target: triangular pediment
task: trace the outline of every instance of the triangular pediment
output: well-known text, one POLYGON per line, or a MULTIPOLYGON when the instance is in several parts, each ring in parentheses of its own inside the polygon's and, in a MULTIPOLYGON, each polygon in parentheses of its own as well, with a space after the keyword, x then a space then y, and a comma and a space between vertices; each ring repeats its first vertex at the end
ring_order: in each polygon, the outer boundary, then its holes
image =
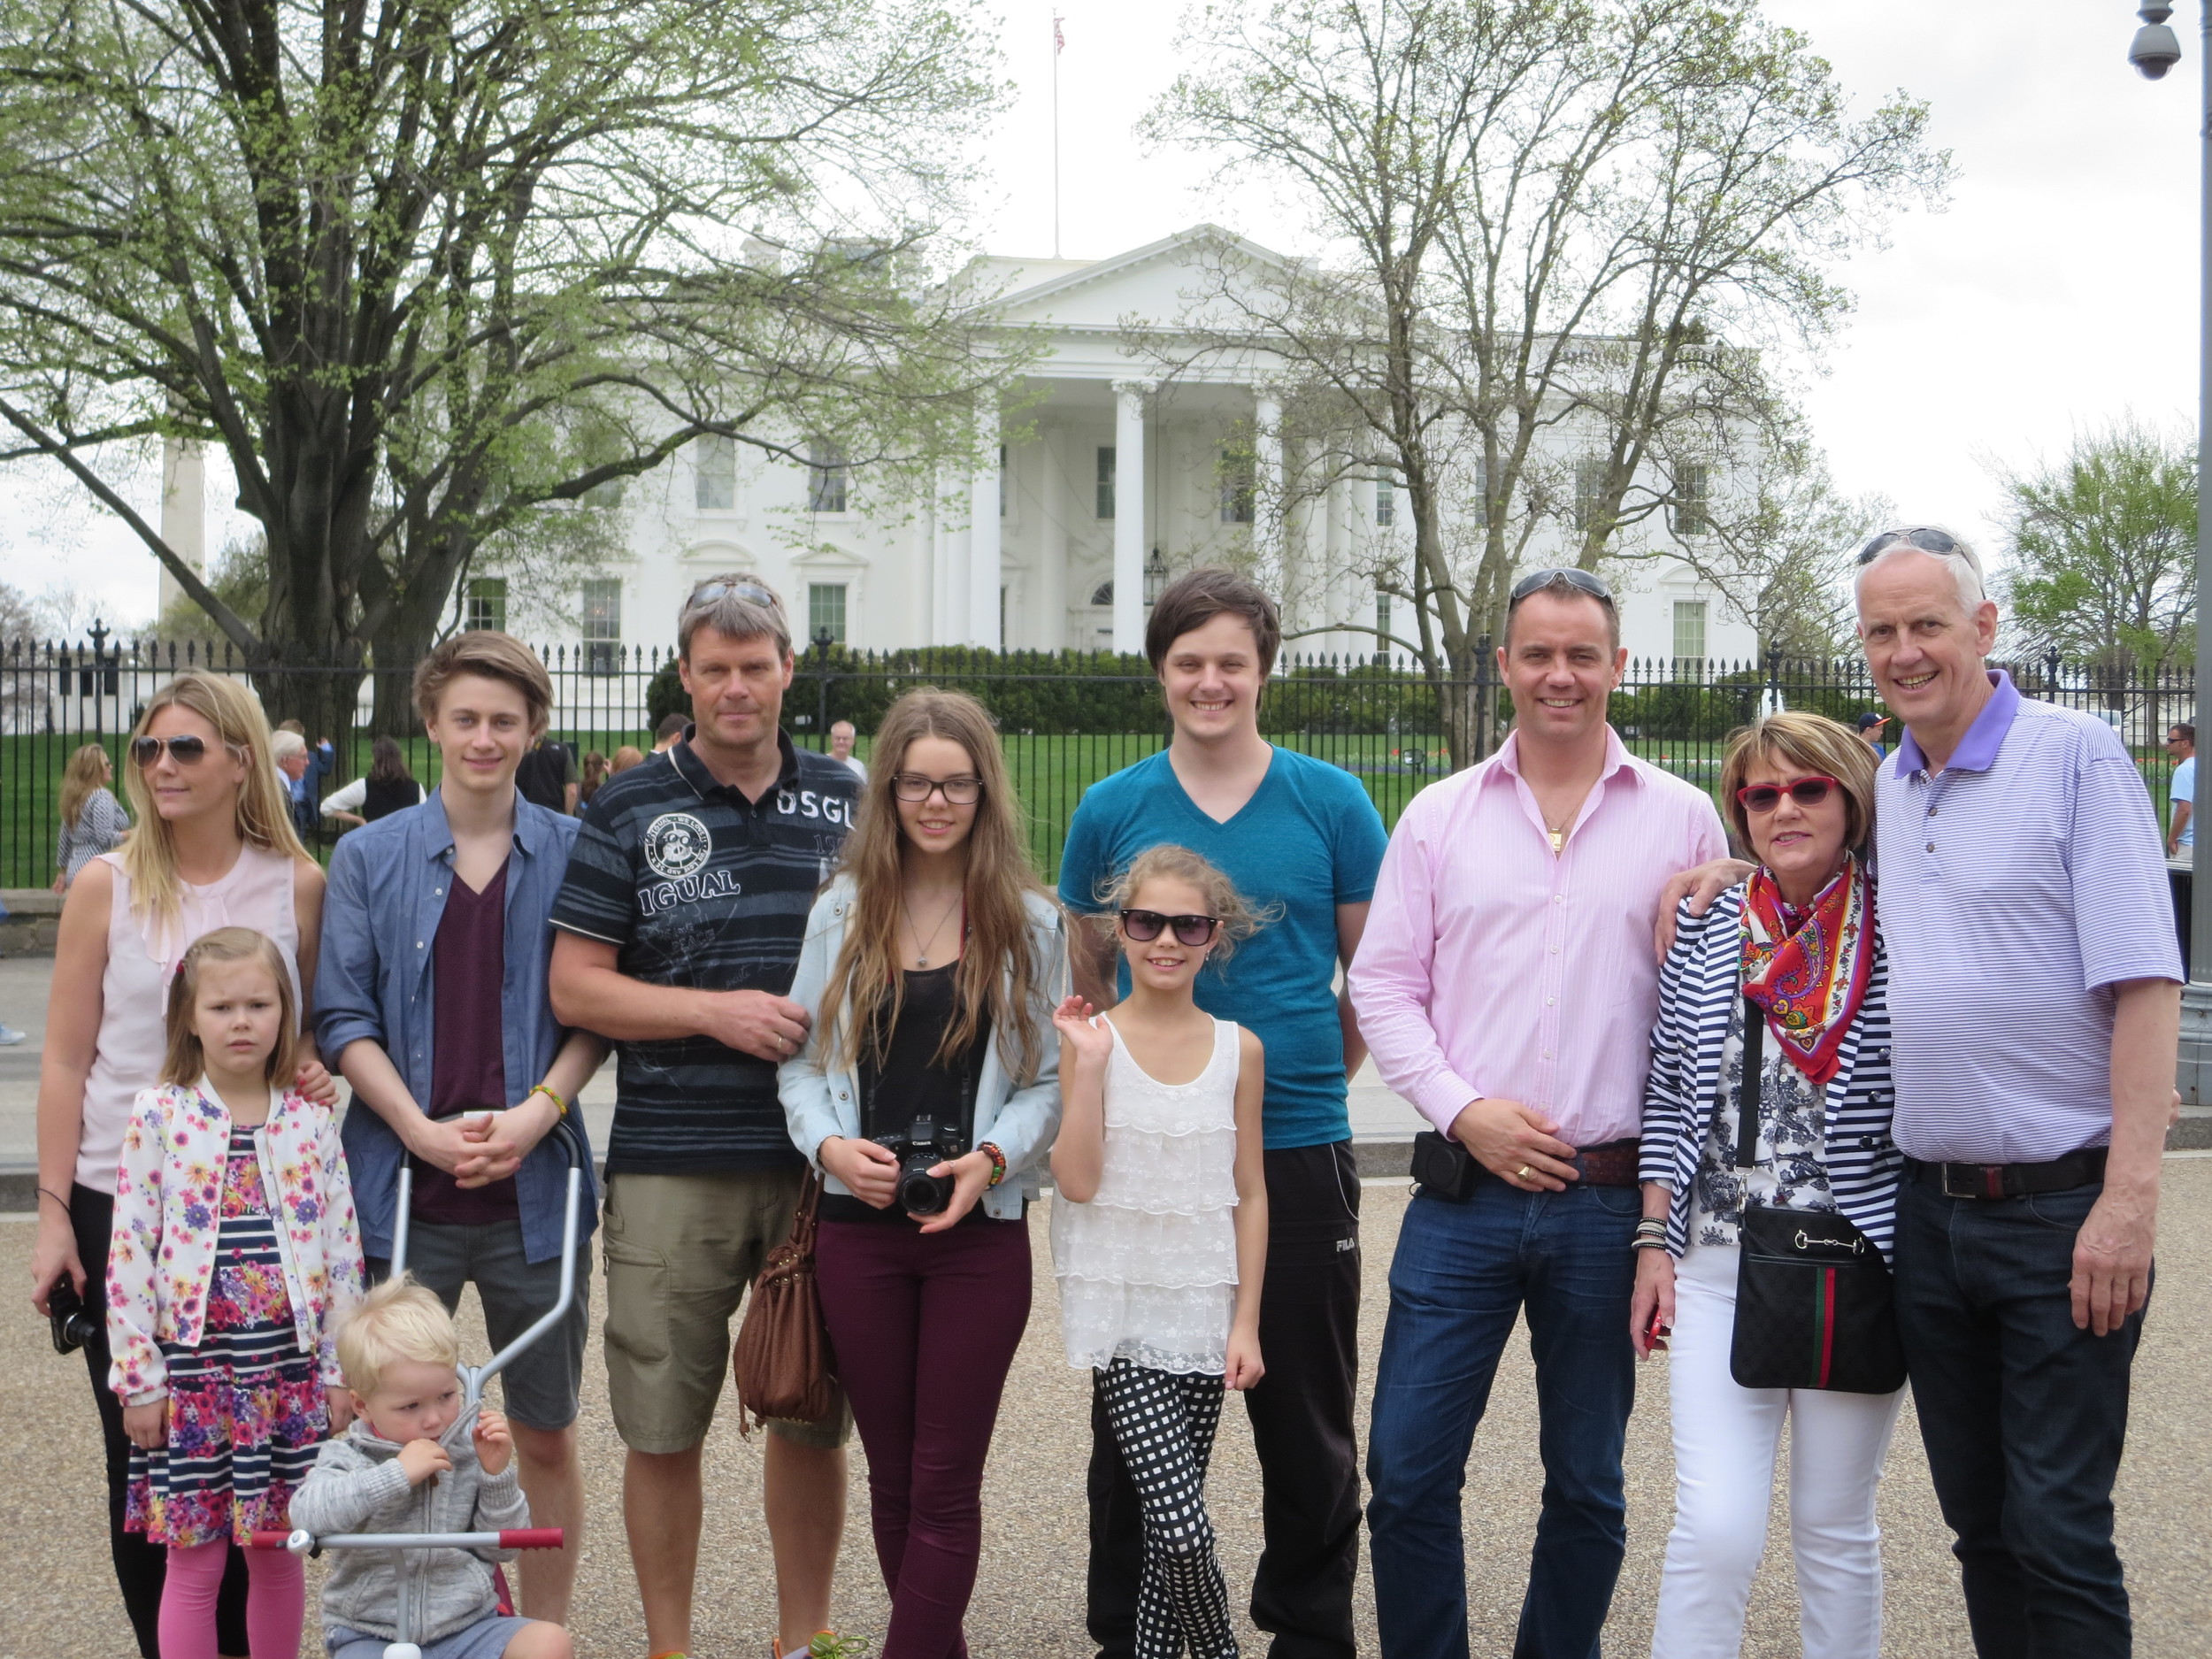
POLYGON ((1166 326, 1187 315, 1217 282, 1220 256, 1226 250, 1237 263, 1290 267, 1296 262, 1217 227, 1202 224, 1125 253, 1089 262, 995 257, 979 260, 971 269, 972 280, 1000 295, 993 311, 1010 324, 1070 331, 1118 331, 1129 318, 1166 326))

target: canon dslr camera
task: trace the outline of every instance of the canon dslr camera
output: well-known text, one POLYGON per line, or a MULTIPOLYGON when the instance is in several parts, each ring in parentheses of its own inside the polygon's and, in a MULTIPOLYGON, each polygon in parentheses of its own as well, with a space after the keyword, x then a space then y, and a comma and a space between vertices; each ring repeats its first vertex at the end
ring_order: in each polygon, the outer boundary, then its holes
POLYGON ((928 1173, 934 1165, 961 1156, 962 1150, 950 1137, 942 1134, 939 1125, 926 1118, 915 1119, 904 1135, 874 1136, 876 1142, 890 1150, 900 1163, 895 1201, 906 1211, 918 1217, 942 1214, 950 1202, 956 1183, 951 1176, 928 1173))
POLYGON ((100 1323, 85 1308, 81 1298, 65 1275, 50 1288, 48 1294, 51 1338, 56 1352, 64 1355, 74 1352, 100 1334, 100 1323))

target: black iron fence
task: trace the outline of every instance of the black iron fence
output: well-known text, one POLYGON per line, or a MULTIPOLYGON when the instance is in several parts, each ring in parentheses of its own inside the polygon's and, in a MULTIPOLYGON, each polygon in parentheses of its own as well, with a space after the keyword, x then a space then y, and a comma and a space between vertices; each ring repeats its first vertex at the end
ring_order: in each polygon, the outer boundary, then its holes
MULTIPOLYGON (((1141 659, 1103 654, 990 653, 947 648, 865 655, 818 645, 802 653, 784 707, 785 726, 802 747, 825 748, 833 722, 852 720, 864 762, 871 733, 897 695, 918 684, 969 690, 992 711, 1033 827, 1033 845, 1047 873, 1056 872, 1066 825, 1085 787, 1162 747, 1168 726, 1157 688, 1141 659)), ((188 668, 249 677, 267 692, 267 676, 227 647, 111 641, 103 634, 78 643, 0 642, 0 887, 50 884, 62 779, 68 757, 83 743, 99 744, 120 768, 123 741, 143 704, 168 678, 188 668)), ((1291 657, 1279 666, 1262 705, 1261 729, 1273 741, 1340 765, 1362 780, 1388 823, 1426 783, 1490 751, 1509 726, 1509 706, 1486 663, 1471 681, 1434 681, 1403 660, 1291 657)), ((1633 662, 1610 707, 1611 720, 1634 752, 1709 789, 1729 733, 1763 708, 1809 708, 1848 723, 1880 704, 1862 661, 1799 663, 1773 659, 1738 664, 1667 660, 1633 662)), ((552 736, 584 757, 611 757, 626 745, 649 751, 655 724, 683 702, 670 650, 590 644, 541 647, 557 689, 552 736)), ((2169 724, 2193 718, 2193 679, 2186 673, 2149 677, 2046 661, 2009 666, 2023 693, 2090 711, 2108 721, 2136 757, 2163 818, 2170 769, 2162 742, 2169 724)), ((362 670, 320 669, 341 695, 353 684, 352 718, 339 730, 308 733, 334 741, 337 769, 321 786, 325 794, 365 770, 380 700, 385 729, 397 729, 415 777, 434 787, 439 758, 417 724, 403 718, 411 669, 362 670)))

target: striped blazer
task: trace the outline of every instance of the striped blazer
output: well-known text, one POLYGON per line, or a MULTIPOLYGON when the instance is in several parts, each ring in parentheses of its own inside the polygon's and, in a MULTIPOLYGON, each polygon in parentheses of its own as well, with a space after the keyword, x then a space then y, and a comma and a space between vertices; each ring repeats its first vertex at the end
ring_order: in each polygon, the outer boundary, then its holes
MULTIPOLYGON (((1659 1011, 1650 1041, 1652 1060, 1644 1101, 1640 1173, 1643 1181, 1665 1183, 1673 1189, 1666 1236, 1671 1252, 1678 1257, 1687 1247, 1694 1180, 1718 1093, 1724 1049, 1741 991, 1740 920, 1747 890, 1740 883, 1717 898, 1701 918, 1679 910, 1675 943, 1661 969, 1659 1011)), ((1888 1256, 1892 1250, 1895 1197, 1904 1163, 1890 1135, 1894 1100, 1887 1000, 1887 962, 1878 929, 1876 942, 1867 993, 1839 1051, 1841 1068, 1826 1090, 1824 1169, 1839 1209, 1888 1256)))

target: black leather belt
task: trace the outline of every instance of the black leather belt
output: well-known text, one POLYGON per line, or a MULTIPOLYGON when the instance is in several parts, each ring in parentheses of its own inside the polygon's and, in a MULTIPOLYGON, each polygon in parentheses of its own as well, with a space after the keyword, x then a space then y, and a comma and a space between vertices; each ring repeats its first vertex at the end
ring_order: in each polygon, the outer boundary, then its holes
POLYGON ((2102 1180, 2104 1176, 2108 1148, 2089 1148, 2049 1163, 1993 1164, 1908 1161, 1909 1171, 1915 1181, 1952 1198, 1979 1200, 2006 1199, 2064 1191, 2102 1180))

